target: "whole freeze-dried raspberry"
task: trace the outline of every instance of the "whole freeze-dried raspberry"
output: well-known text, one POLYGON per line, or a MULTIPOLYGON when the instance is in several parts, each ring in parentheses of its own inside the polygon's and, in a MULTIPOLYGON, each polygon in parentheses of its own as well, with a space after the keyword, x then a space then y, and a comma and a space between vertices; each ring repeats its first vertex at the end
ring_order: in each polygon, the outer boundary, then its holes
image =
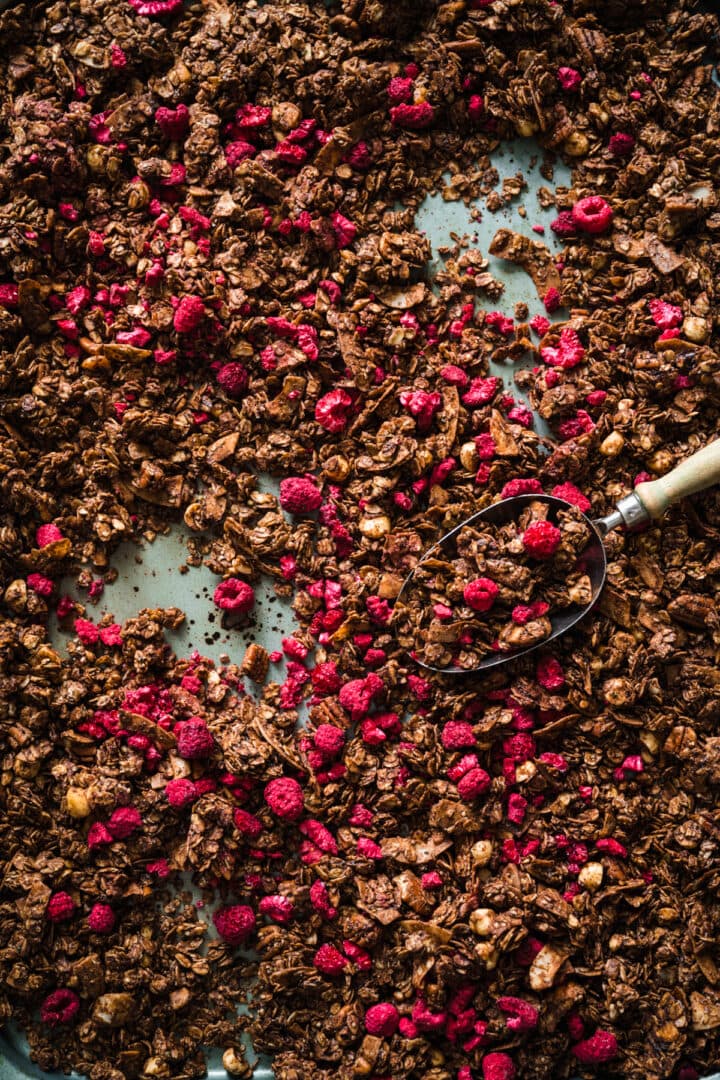
POLYGON ((294 914, 294 906, 292 902, 288 897, 278 894, 274 894, 263 897, 258 905, 260 913, 270 918, 275 922, 281 925, 286 925, 290 923, 294 914))
POLYGON ((540 686, 549 691, 560 690, 565 683, 565 676, 560 662, 552 656, 546 655, 539 660, 536 669, 536 679, 540 686))
POLYGON ((366 837, 360 837, 357 842, 356 848, 358 853, 366 858, 379 861, 384 858, 382 848, 370 838, 366 837))
POLYGON ((548 313, 553 313, 561 307, 562 303, 560 292, 555 286, 550 286, 543 297, 543 304, 548 313))
POLYGON ((566 326, 560 331, 560 338, 557 346, 544 346, 540 351, 541 357, 546 364, 561 368, 568 369, 577 366, 583 359, 585 351, 575 330, 566 326))
POLYGON ((311 886, 309 892, 310 901, 313 907, 326 919, 330 921, 336 917, 337 911, 330 902, 328 890, 326 885, 322 880, 318 879, 311 886))
POLYGON ((315 419, 323 428, 332 433, 338 433, 344 430, 347 426, 353 405, 353 400, 345 390, 338 388, 329 392, 317 401, 315 408, 315 419))
POLYGON ((682 309, 665 301, 655 298, 648 301, 648 304, 654 323, 663 330, 668 330, 676 328, 682 321, 682 309))
POLYGON ((290 513, 297 515, 314 512, 319 508, 322 502, 322 495, 314 481, 306 477, 290 477, 281 481, 279 501, 282 508, 290 513))
POLYGON ((88 848, 92 850, 97 847, 113 843, 113 836, 102 822, 95 822, 90 827, 87 837, 88 848))
POLYGON ((494 1052, 488 1054, 483 1057, 481 1065, 483 1076, 483 1080, 514 1080, 516 1074, 514 1064, 511 1058, 506 1053, 494 1052))
POLYGON ((541 482, 536 478, 515 478, 507 482, 503 487, 501 491, 501 497, 504 499, 515 497, 519 495, 542 493, 543 490, 541 482))
POLYGON ((563 89, 570 92, 576 91, 580 86, 582 82, 582 76, 576 69, 566 66, 561 66, 557 72, 557 77, 563 89))
POLYGON ((79 1010, 80 1004, 80 999, 74 992, 66 988, 61 988, 55 990, 45 998, 40 1007, 40 1017, 42 1022, 52 1027, 68 1023, 75 1017, 79 1010))
POLYGON ((36 536, 35 541, 38 548, 43 548, 51 544, 64 539, 64 535, 58 527, 52 523, 39 526, 36 532, 36 536))
POLYGON ((311 680, 315 694, 321 696, 325 696, 337 693, 342 685, 342 679, 337 669, 335 661, 325 661, 314 668, 311 672, 311 680))
POLYGON ((116 916, 111 906, 107 904, 99 902, 94 904, 88 915, 87 922, 90 929, 96 933, 107 934, 112 931, 116 923, 116 916))
POLYGON ((407 103, 412 100, 414 80, 411 78, 395 77, 390 80, 387 89, 388 96, 393 105, 397 105, 403 103, 407 103))
POLYGON ((158 17, 172 13, 182 7, 184 0, 128 0, 129 4, 137 14, 147 17, 158 17))
POLYGON ((246 905, 230 905, 219 908, 213 915, 213 922, 221 938, 232 946, 238 946, 248 939, 256 930, 256 919, 252 908, 246 905))
POLYGON ((457 788, 459 796, 465 801, 471 801, 483 795, 488 789, 492 780, 485 770, 478 766, 471 769, 464 774, 457 783, 457 788))
POLYGON ((497 584, 491 579, 484 577, 480 577, 467 583, 463 591, 463 597, 466 604, 473 610, 479 612, 487 612, 492 608, 499 591, 497 584))
POLYGON ((441 735, 441 741, 443 746, 449 750, 461 749, 466 747, 475 746, 477 742, 472 726, 468 722, 462 721, 450 721, 444 725, 441 735))
POLYGON ((547 332, 552 324, 548 319, 541 315, 536 315, 531 319, 529 324, 531 328, 539 337, 543 337, 547 332))
POLYGON ((591 503, 583 493, 573 484, 569 482, 565 482, 554 487, 551 492, 552 496, 562 499, 579 508, 583 513, 587 513, 591 508, 591 503))
POLYGON ((602 197, 594 195, 579 200, 572 208, 572 219, 576 227, 583 232, 590 234, 599 234, 606 231, 611 226, 613 218, 613 212, 611 207, 602 197))
POLYGON ((180 721, 175 726, 174 732, 177 737, 177 751, 179 755, 187 760, 196 760, 210 757, 215 747, 215 741, 204 720, 199 717, 192 717, 186 721, 180 721))
POLYGON ((339 753, 344 746, 346 735, 344 730, 334 725, 325 723, 319 725, 313 735, 313 741, 316 749, 326 755, 333 756, 339 753))
POLYGON ((224 147, 224 154, 227 165, 233 169, 238 166, 241 162, 254 156, 257 148, 245 140, 242 139, 231 142, 224 147))
POLYGON ((139 828, 143 825, 142 817, 136 808, 127 806, 129 807, 119 807, 115 809, 107 823, 107 829, 115 840, 126 839, 139 828))
POLYGON ((349 712, 353 721, 357 722, 363 719, 367 714, 373 699, 385 688, 381 678, 374 673, 370 673, 363 679, 352 680, 344 685, 339 692, 339 701, 343 708, 349 712))
POLYGON ((66 891, 60 891, 51 895, 46 908, 46 918, 51 922, 55 923, 65 921, 72 917, 76 909, 76 905, 72 897, 66 891))
POLYGON ((194 295, 189 295, 181 298, 174 313, 173 324, 175 331, 179 333, 189 333, 197 330, 205 318, 205 307, 201 297, 194 295))
POLYGON ((168 782, 165 788, 165 794, 168 801, 173 808, 182 808, 192 804, 197 798, 196 786, 194 782, 185 778, 176 778, 168 782))
POLYGON ((287 820, 294 821, 301 817, 304 810, 304 799, 302 789, 297 781, 289 777, 280 777, 269 782, 264 788, 264 800, 270 808, 277 816, 287 820))
POLYGON ((325 943, 317 951, 313 959, 313 964, 318 971, 327 976, 333 977, 341 974, 350 962, 332 945, 325 943))
POLYGON ((551 557, 560 545, 562 535, 559 528, 550 522, 542 520, 531 522, 522 535, 522 542, 525 550, 531 557, 542 559, 551 557))
POLYGON ((625 133, 616 133, 609 138, 608 149, 612 156, 620 158, 629 157, 632 153, 635 146, 635 139, 632 135, 625 133))
POLYGON ((365 1014, 365 1028, 368 1034, 388 1038, 392 1037, 396 1032, 400 1016, 397 1009, 392 1003, 379 1003, 369 1007, 365 1014))
POLYGON ((235 361, 222 365, 216 373, 216 381, 221 388, 229 397, 237 399, 241 396, 248 386, 249 378, 247 370, 241 363, 235 361))
POLYGON ((592 1066, 606 1063, 616 1057, 618 1053, 618 1044, 615 1035, 609 1032, 598 1029, 591 1037, 578 1043, 572 1047, 572 1053, 581 1064, 592 1066))
POLYGON ((417 104, 402 103, 390 109, 390 119, 394 126, 410 130, 421 130, 431 125, 434 120, 434 108, 429 102, 425 101, 417 104))
POLYGON ((189 125, 189 110, 185 104, 180 103, 174 110, 162 105, 155 112, 154 119, 165 137, 174 141, 179 141, 187 132, 189 125))
POLYGON ((238 578, 232 577, 224 580, 214 589, 213 600, 216 606, 222 610, 240 614, 247 614, 255 605, 255 596, 253 588, 247 583, 238 578))
POLYGON ((40 573, 29 573, 26 580, 28 588, 39 596, 47 597, 52 594, 54 587, 54 583, 51 579, 40 573))

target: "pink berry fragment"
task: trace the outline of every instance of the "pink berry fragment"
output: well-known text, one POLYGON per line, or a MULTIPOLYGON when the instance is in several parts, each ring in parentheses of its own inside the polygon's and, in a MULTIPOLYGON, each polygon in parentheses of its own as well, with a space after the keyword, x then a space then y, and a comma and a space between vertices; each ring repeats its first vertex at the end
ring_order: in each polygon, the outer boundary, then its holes
POLYGON ((56 923, 68 920, 73 917, 76 907, 74 900, 67 892, 61 891, 52 895, 49 900, 46 909, 46 918, 51 922, 56 923))
POLYGON ((290 513, 297 515, 314 512, 319 508, 322 502, 322 495, 314 481, 305 477, 290 477, 281 481, 279 502, 282 508, 290 513))
POLYGON ((333 977, 341 974, 349 963, 348 959, 344 956, 332 945, 325 943, 317 951, 313 959, 313 964, 324 976, 333 977))
POLYGON ((290 821, 296 820, 302 815, 304 808, 304 799, 302 789, 297 781, 289 777, 282 777, 269 781, 264 790, 264 798, 266 803, 277 816, 290 821))
POLYGON ((573 1054, 581 1064, 592 1066, 606 1063, 616 1057, 618 1052, 617 1038, 612 1033, 598 1029, 591 1037, 576 1044, 572 1049, 573 1054))
POLYGON ((92 908, 88 915, 88 926, 94 933, 106 934, 110 933, 113 929, 116 923, 116 916, 111 906, 104 903, 96 903, 92 908))
POLYGON ((213 599, 216 606, 222 610, 240 614, 247 614, 255 605, 255 596, 253 588, 248 584, 240 579, 231 577, 220 583, 214 590, 213 599))
POLYGON ((399 1015, 397 1008, 390 1003, 379 1003, 370 1007, 365 1014, 365 1028, 368 1034, 388 1038, 394 1035, 398 1027, 399 1015))
POLYGON ((221 938, 232 946, 239 946, 255 932, 256 922, 254 911, 247 905, 230 905, 218 909, 213 916, 213 922, 221 938))
POLYGON ((42 1022, 53 1028, 61 1024, 69 1023, 79 1011, 80 999, 74 992, 66 988, 60 988, 48 995, 42 1003, 40 1009, 40 1017, 42 1022))
POLYGON ((549 521, 535 521, 530 524, 522 535, 522 542, 525 550, 531 557, 542 559, 551 557, 559 547, 562 537, 560 529, 549 521))

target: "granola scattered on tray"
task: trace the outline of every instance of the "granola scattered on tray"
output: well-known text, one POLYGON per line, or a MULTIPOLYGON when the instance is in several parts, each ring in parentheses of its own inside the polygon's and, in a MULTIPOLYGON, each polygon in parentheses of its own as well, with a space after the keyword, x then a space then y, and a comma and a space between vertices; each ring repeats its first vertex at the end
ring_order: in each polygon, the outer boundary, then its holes
POLYGON ((691 0, 345 0, 232 4, 218 0, 21 3, 0 15, 0 1010, 25 1030, 37 1065, 105 1080, 203 1077, 205 1047, 219 1046, 229 1075, 249 1077, 241 1034, 273 1058, 277 1080, 561 1080, 570 1076, 694 1080, 720 1060, 718 791, 720 498, 709 491, 640 534, 608 537, 608 583, 596 614, 572 636, 481 679, 426 674, 401 647, 391 614, 402 583, 426 550, 463 519, 501 496, 546 492, 601 514, 637 481, 660 475, 717 434, 720 382, 717 319, 719 98, 712 78, 717 19, 691 0), (187 560, 217 574, 217 617, 244 626, 263 616, 253 588, 264 574, 293 605, 298 629, 271 653, 255 647, 224 665, 172 655, 162 630, 182 622, 182 610, 157 606, 120 625, 96 613, 119 542, 154 538, 181 519, 196 534, 187 560), (429 190, 494 211, 525 190, 521 174, 500 183, 491 154, 513 136, 535 137, 561 255, 502 229, 492 246, 527 272, 527 303, 510 312, 484 253, 459 238, 430 289, 428 239, 415 228, 415 212, 429 190), (489 373, 489 361, 529 360, 515 378, 556 436, 552 446, 533 430, 533 413, 489 373), (73 635, 67 660, 48 644, 50 613, 73 635), (572 165, 572 187, 551 187, 557 157, 572 165), (59 585, 71 573, 87 595, 79 605, 59 585), (259 487, 262 471, 280 480, 279 499, 259 487), (288 661, 282 683, 266 678, 281 655, 288 661), (300 703, 309 705, 309 726, 296 731, 300 703))

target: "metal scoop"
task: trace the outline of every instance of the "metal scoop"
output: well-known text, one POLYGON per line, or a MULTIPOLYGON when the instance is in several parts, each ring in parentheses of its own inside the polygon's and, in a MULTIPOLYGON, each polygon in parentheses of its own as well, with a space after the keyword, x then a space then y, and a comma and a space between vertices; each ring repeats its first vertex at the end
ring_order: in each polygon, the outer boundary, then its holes
MULTIPOLYGON (((552 633, 541 641, 512 653, 494 654, 483 659, 473 668, 454 666, 438 668, 415 658, 421 668, 445 674, 463 674, 491 669, 542 647, 569 630, 588 614, 596 604, 606 581, 607 561, 603 539, 611 531, 621 526, 632 532, 661 517, 669 507, 681 499, 703 490, 720 481, 720 439, 711 443, 681 463, 662 478, 639 484, 632 493, 622 498, 610 513, 594 521, 583 515, 591 533, 591 540, 581 554, 584 570, 590 578, 592 597, 589 604, 551 615, 552 633)), ((461 522, 424 554, 417 566, 438 551, 462 529, 479 521, 500 525, 517 519, 523 508, 532 502, 541 502, 550 506, 549 519, 555 518, 558 512, 572 505, 561 498, 539 494, 529 494, 505 499, 491 505, 461 522)), ((399 601, 415 575, 414 569, 406 579, 398 597, 399 601)))

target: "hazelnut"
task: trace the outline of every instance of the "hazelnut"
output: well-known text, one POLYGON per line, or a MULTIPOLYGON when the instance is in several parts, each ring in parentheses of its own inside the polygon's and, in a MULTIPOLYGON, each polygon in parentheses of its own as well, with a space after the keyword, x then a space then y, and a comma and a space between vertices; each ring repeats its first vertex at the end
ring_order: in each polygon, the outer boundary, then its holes
MULTIPOLYGON (((371 513, 367 513, 360 519, 359 528, 362 535, 371 540, 377 540, 388 534, 391 530, 392 524, 389 517, 385 514, 381 512, 371 513)), ((370 510, 369 506, 366 510, 370 510)))
POLYGON ((462 445, 459 454, 461 464, 464 469, 470 472, 476 472, 479 465, 479 460, 476 446, 473 441, 468 441, 462 445))
POLYGON ((75 819, 81 819, 87 817, 90 813, 91 808, 86 794, 83 789, 75 787, 70 787, 65 796, 65 809, 69 816, 75 819))
POLYGON ((575 131, 564 141, 563 146, 564 151, 571 157, 580 157, 586 155, 589 149, 589 141, 585 135, 581 132, 575 131))
POLYGON ((495 914, 494 910, 487 908, 478 908, 473 911, 469 918, 470 929, 478 936, 484 937, 488 936, 491 932, 495 914))
POLYGON ((26 582, 22 579, 16 579, 9 584, 4 593, 4 600, 7 606, 14 612, 19 613, 25 610, 27 602, 27 589, 26 582))
POLYGON ((244 1077, 249 1076, 250 1070, 247 1062, 245 1061, 242 1049, 238 1052, 234 1047, 229 1047, 224 1052, 222 1058, 222 1064, 228 1074, 232 1076, 237 1076, 244 1077))
POLYGON ((487 840, 479 840, 471 847, 471 854, 474 866, 484 866, 488 864, 492 856, 493 850, 493 845, 491 841, 487 840))
POLYGON ((604 439, 600 446, 600 453, 608 457, 615 457, 623 450, 625 439, 618 431, 613 431, 604 439))
POLYGON ((524 783, 529 781, 538 773, 535 764, 529 760, 517 765, 515 774, 517 783, 524 783))
POLYGON ((346 458, 341 455, 333 455, 325 461, 322 469, 323 475, 328 481, 335 483, 343 483, 349 475, 351 470, 350 464, 346 458))
POLYGON ((601 862, 588 862, 580 871, 578 875, 578 883, 591 892, 595 891, 601 886, 604 875, 604 868, 601 862))

